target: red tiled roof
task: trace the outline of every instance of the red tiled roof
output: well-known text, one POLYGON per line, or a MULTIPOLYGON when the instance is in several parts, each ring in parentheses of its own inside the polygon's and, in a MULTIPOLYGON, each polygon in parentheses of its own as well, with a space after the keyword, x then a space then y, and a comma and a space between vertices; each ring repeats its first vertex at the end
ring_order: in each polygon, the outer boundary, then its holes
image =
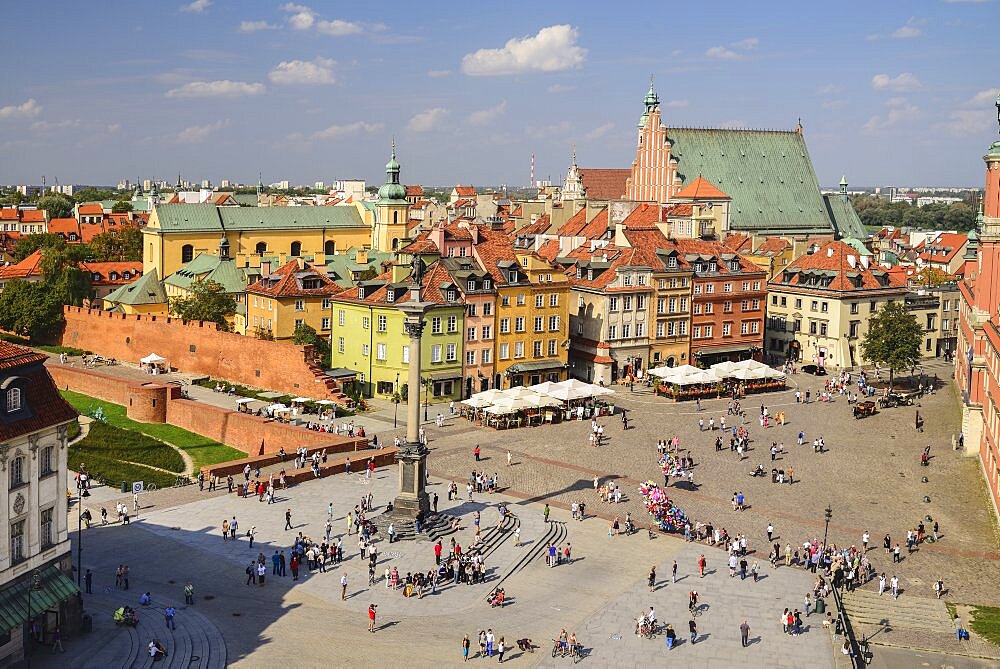
MULTIPOLYGON (((672 241, 679 253, 718 257, 724 254, 731 254, 735 252, 720 242, 688 239, 680 239, 672 241)), ((765 272, 741 255, 736 254, 741 266, 739 274, 764 274, 765 272)), ((723 275, 734 274, 727 266, 725 262, 719 262, 717 273, 723 275)))
POLYGON ((631 169, 616 169, 580 168, 579 172, 588 198, 599 200, 616 200, 624 197, 626 189, 626 181, 631 175, 631 169))
POLYGON ((550 216, 547 214, 543 214, 533 223, 531 223, 518 231, 521 234, 541 234, 547 232, 550 226, 550 216))
POLYGON ((792 248, 788 241, 780 237, 769 237, 753 252, 758 255, 776 255, 792 248))
POLYGON ((0 375, 16 376, 21 380, 24 396, 22 400, 29 411, 25 418, 10 421, 0 422, 0 443, 56 425, 72 420, 78 415, 60 395, 55 384, 42 363, 46 360, 47 356, 29 349, 6 342, 0 341, 0 375))
POLYGON ((733 252, 750 252, 752 239, 750 236, 737 233, 730 233, 722 243, 725 248, 733 252))
POLYGON ((137 262, 125 261, 123 262, 86 262, 80 263, 80 269, 91 274, 92 285, 123 285, 135 280, 142 275, 143 265, 141 261, 137 262), (99 278, 92 276, 97 274, 99 278), (130 275, 125 277, 126 272, 130 275), (111 277, 114 272, 115 278, 111 277))
POLYGON ((641 203, 631 214, 624 219, 623 224, 629 229, 639 229, 656 227, 654 224, 660 220, 660 210, 659 206, 648 203, 641 203))
MULTIPOLYGON (((421 300, 437 304, 447 304, 446 296, 441 291, 441 285, 457 285, 441 262, 435 262, 428 268, 423 277, 421 287, 421 300)), ((358 287, 352 287, 342 290, 333 296, 336 300, 367 304, 390 304, 387 299, 387 293, 391 279, 391 271, 386 271, 371 281, 385 283, 362 299, 358 299, 358 287)), ((409 285, 407 280, 393 285, 394 297, 392 304, 399 304, 409 299, 409 285)), ((461 301, 453 304, 460 305, 461 301)))
POLYGON ((422 197, 424 191, 422 185, 406 185, 405 188, 405 195, 408 197, 422 197))
POLYGON ((0 339, 0 369, 6 369, 36 362, 43 361, 47 359, 46 355, 28 348, 16 345, 0 339))
POLYGON ((959 233, 940 233, 936 238, 923 243, 917 247, 920 259, 926 262, 943 263, 950 263, 956 254, 960 252, 968 241, 968 235, 959 233))
POLYGON ((890 272, 878 265, 873 265, 866 269, 862 264, 857 249, 841 241, 832 241, 822 246, 814 253, 804 255, 792 262, 769 283, 776 286, 786 285, 807 287, 800 273, 815 270, 835 273, 832 283, 824 288, 828 290, 851 290, 893 288, 901 288, 907 286, 907 277, 898 271, 890 272), (887 285, 882 285, 875 276, 882 273, 888 277, 887 285), (860 286, 855 286, 848 275, 853 275, 860 280, 860 286), (852 268, 849 256, 855 260, 852 268), (789 281, 783 281, 786 276, 790 277, 789 281))
POLYGON ((78 211, 80 215, 103 215, 103 208, 101 204, 97 203, 87 203, 79 205, 78 211))
POLYGON ((699 175, 698 177, 684 186, 674 197, 678 199, 691 199, 695 200, 704 199, 729 199, 728 195, 719 189, 707 179, 699 175))
POLYGON ((40 266, 42 258, 42 250, 38 249, 18 263, 4 268, 0 268, 0 279, 27 278, 33 276, 37 276, 41 274, 40 266))
POLYGON ((550 239, 541 244, 536 253, 545 260, 551 262, 555 260, 555 258, 559 257, 560 249, 558 240, 550 239))
POLYGON ((574 236, 579 235, 582 230, 586 227, 587 223, 586 217, 587 211, 585 206, 568 219, 556 232, 559 236, 574 236))
POLYGON ((293 260, 268 275, 262 276, 254 283, 247 288, 247 292, 278 297, 332 296, 342 289, 322 271, 307 263, 300 267, 298 260, 293 260), (308 289, 302 287, 300 281, 305 278, 319 278, 320 287, 308 289), (308 277, 300 276, 307 273, 308 277))
POLYGON ((412 241, 401 249, 401 252, 412 254, 440 253, 440 251, 435 243, 428 238, 428 231, 423 231, 412 241))
POLYGON ((51 219, 48 225, 48 232, 50 233, 63 235, 67 240, 71 233, 77 235, 77 243, 81 242, 79 226, 77 219, 72 217, 68 218, 57 218, 51 219))
POLYGON ((0 220, 19 220, 18 209, 15 207, 2 207, 0 210, 0 220))
POLYGON ((476 190, 474 186, 468 185, 455 185, 454 190, 458 196, 463 197, 474 197, 476 194, 476 190))
POLYGON ((45 211, 36 209, 34 210, 22 210, 22 215, 21 220, 24 222, 45 222, 45 211))
POLYGON ((689 217, 693 215, 693 205, 680 203, 663 206, 661 211, 664 218, 671 217, 689 217))

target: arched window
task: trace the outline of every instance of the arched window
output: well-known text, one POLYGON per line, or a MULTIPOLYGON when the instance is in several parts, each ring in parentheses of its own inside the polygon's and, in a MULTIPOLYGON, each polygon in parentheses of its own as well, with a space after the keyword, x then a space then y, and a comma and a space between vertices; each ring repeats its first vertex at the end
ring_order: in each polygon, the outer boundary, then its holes
POLYGON ((257 255, 261 255, 266 254, 267 246, 265 242, 258 242, 255 246, 255 252, 257 255))
POLYGON ((392 250, 398 250, 399 244, 399 239, 397 238, 393 238, 391 243, 392 245, 392 250))
POLYGON ((301 255, 301 242, 297 241, 293 241, 290 246, 290 252, 289 252, 291 256, 297 256, 301 255))
POLYGON ((189 244, 182 245, 181 254, 181 262, 186 263, 190 262, 193 258, 193 245, 189 244))
POLYGON ((324 253, 327 255, 334 255, 336 252, 336 244, 334 240, 327 240, 324 245, 324 253))

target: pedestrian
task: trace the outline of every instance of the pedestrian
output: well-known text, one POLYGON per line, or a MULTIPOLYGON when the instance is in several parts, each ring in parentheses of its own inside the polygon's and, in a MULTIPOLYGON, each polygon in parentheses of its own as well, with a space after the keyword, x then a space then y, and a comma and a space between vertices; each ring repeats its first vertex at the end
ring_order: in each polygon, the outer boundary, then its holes
POLYGON ((85 590, 86 594, 92 594, 92 585, 93 575, 91 569, 87 569, 84 579, 85 583, 85 590))
POLYGON ((432 499, 432 509, 434 513, 438 513, 438 502, 439 498, 437 493, 435 492, 432 499))
POLYGON ((258 585, 263 586, 265 583, 266 568, 263 562, 258 562, 257 567, 258 585))
POLYGON ((246 585, 248 586, 252 585, 255 579, 256 573, 256 568, 255 564, 252 560, 248 565, 245 570, 247 577, 246 585))
POLYGON ((766 531, 769 544, 770 543, 772 542, 772 537, 774 529, 771 523, 770 522, 767 526, 766 531))
POLYGON ((648 577, 648 586, 651 592, 655 590, 656 580, 656 567, 657 566, 653 565, 650 570, 648 577))
POLYGON ((677 570, 678 566, 676 560, 674 560, 672 566, 672 583, 676 583, 677 579, 677 570))
POLYGON ((704 553, 703 555, 702 553, 698 560, 698 565, 700 577, 704 578, 705 574, 705 570, 707 563, 704 553))
POLYGON ((463 662, 467 662, 469 654, 470 646, 470 641, 468 635, 464 635, 462 642, 462 650, 463 662))
POLYGON ((481 458, 480 459, 481 453, 480 446, 477 444, 474 449, 474 457, 476 462, 479 462, 481 458))
POLYGON ((256 527, 253 525, 247 533, 247 537, 249 538, 249 547, 252 549, 256 531, 256 527))
POLYGON ((937 600, 941 598, 944 590, 943 585, 943 580, 939 579, 933 585, 937 600))
POLYGON ((287 531, 293 529, 291 522, 291 510, 290 508, 286 510, 285 517, 285 525, 284 529, 287 531))
POLYGON ((510 450, 509 451, 508 449, 506 459, 507 457, 507 466, 511 466, 512 464, 512 454, 510 450))
POLYGON ((696 623, 693 617, 689 621, 690 643, 693 644, 695 643, 698 635, 696 623))
POLYGON ((194 605, 194 588, 192 583, 189 581, 185 585, 184 589, 185 605, 194 605))
POLYGON ((894 599, 898 599, 899 591, 898 587, 899 583, 898 577, 895 574, 890 580, 890 587, 891 593, 894 599))
POLYGON ((740 626, 741 642, 742 647, 749 647, 749 639, 750 627, 744 618, 740 626))
POLYGON ((58 624, 54 628, 52 635, 53 642, 52 645, 52 653, 58 652, 63 653, 65 652, 62 644, 61 637, 61 630, 58 624))
POLYGON ((176 613, 176 609, 172 606, 168 605, 164 610, 165 621, 167 629, 175 630, 176 628, 174 618, 176 613))
POLYGON ((347 575, 345 571, 340 580, 341 587, 342 591, 342 601, 346 601, 346 595, 348 583, 347 575))
POLYGON ((505 650, 506 650, 505 644, 504 637, 501 636, 498 642, 497 648, 498 654, 498 662, 502 664, 505 650))
POLYGON ((371 633, 375 633, 376 610, 377 608, 376 604, 372 603, 369 605, 368 612, 369 623, 368 630, 371 633))
POLYGON ((550 508, 548 504, 546 503, 544 507, 543 512, 544 522, 547 523, 549 522, 550 508))
POLYGON ((230 529, 230 537, 232 540, 236 540, 236 535, 238 527, 236 516, 234 515, 229 525, 230 529))

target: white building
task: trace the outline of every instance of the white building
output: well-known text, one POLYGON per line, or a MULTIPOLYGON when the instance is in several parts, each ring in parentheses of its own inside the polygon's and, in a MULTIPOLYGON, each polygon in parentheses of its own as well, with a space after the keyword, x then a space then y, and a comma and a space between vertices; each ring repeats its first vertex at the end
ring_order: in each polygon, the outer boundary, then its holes
POLYGON ((62 398, 43 364, 47 356, 0 340, 0 469, 5 479, 0 488, 0 506, 5 512, 0 530, 0 667, 15 663, 22 659, 33 619, 39 623, 44 641, 58 625, 64 636, 76 629, 80 616, 79 592, 72 576, 73 571, 67 523, 67 425, 77 414, 62 398), (30 621, 27 614, 30 596, 30 621))

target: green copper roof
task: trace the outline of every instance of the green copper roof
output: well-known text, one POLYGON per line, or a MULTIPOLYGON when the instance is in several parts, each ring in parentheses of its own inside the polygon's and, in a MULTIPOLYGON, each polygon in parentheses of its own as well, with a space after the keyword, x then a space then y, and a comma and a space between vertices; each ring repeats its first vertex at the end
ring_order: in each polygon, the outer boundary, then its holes
POLYGON ((993 159, 1000 158, 1000 141, 996 141, 992 143, 992 144, 985 157, 989 159, 993 159))
POLYGON ((163 287, 159 280, 157 272, 155 268, 133 282, 120 287, 113 291, 104 298, 106 302, 110 303, 134 305, 155 304, 167 304, 167 297, 163 287))
POLYGON ((863 224, 849 200, 845 200, 840 194, 823 195, 823 200, 826 207, 827 213, 835 231, 842 237, 846 238, 865 239, 869 236, 863 224))
MULTIPOLYGON (((245 291, 247 284, 247 277, 236 265, 235 260, 221 260, 218 256, 200 253, 196 257, 165 279, 164 283, 187 290, 198 280, 213 281, 222 285, 226 292, 232 294, 241 293, 245 291)), ((185 206, 197 206, 195 205, 181 205, 185 206)))
POLYGON ((156 206, 160 227, 163 231, 190 231, 221 230, 233 231, 262 229, 318 229, 366 227, 357 209, 352 206, 242 207, 220 207, 210 204, 165 204, 156 206))
POLYGON ((671 153, 678 161, 678 173, 685 183, 701 175, 731 196, 730 223, 733 230, 749 232, 829 233, 834 230, 835 224, 824 200, 802 134, 792 131, 729 129, 671 128, 666 132, 672 144, 671 153))

